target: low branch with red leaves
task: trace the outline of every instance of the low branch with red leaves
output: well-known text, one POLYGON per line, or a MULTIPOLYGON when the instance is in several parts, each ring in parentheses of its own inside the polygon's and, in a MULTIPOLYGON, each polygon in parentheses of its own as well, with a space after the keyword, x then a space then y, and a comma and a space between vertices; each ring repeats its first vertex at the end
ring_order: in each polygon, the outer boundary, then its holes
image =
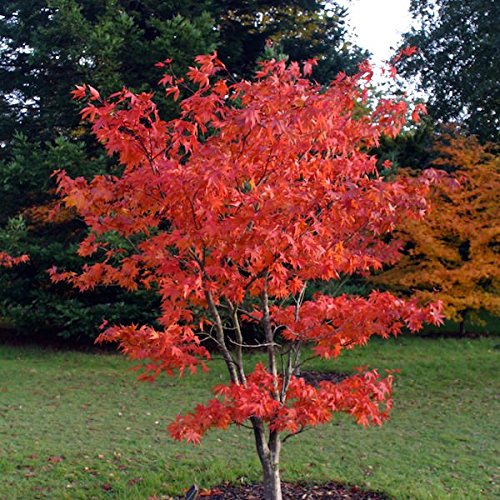
POLYGON ((19 264, 29 262, 29 256, 24 254, 17 257, 13 257, 6 252, 0 251, 0 268, 4 267, 5 268, 11 268, 19 264))

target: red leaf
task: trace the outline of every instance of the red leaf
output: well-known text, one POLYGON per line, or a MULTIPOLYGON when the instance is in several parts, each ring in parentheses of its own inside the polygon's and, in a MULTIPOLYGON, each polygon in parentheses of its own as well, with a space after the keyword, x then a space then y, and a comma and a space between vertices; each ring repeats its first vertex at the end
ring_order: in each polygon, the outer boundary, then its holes
POLYGON ((83 85, 77 85, 75 86, 75 90, 71 91, 71 93, 73 97, 73 99, 80 100, 85 98, 86 96, 86 90, 87 88, 85 84, 83 85))
POLYGON ((93 87, 89 85, 87 86, 89 90, 91 95, 90 100, 98 100, 100 99, 100 95, 98 91, 93 87))

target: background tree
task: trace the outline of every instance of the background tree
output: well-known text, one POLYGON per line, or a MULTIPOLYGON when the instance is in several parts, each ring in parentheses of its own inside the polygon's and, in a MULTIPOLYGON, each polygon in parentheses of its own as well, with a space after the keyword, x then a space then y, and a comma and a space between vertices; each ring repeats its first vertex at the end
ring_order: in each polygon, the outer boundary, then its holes
MULTIPOLYGON (((117 319, 130 315, 140 321, 157 316, 155 299, 146 293, 140 300, 116 289, 90 291, 82 297, 63 284, 56 286, 50 283, 46 271, 54 262, 69 269, 79 269, 81 261, 74 251, 86 228, 71 210, 54 220, 49 217, 55 205, 54 183, 50 176, 54 169, 63 167, 71 174, 90 178, 97 173, 113 173, 115 167, 97 146, 87 126, 79 124, 76 104, 69 98, 73 84, 91 80, 105 94, 125 85, 137 91, 150 90, 162 73, 154 64, 170 54, 174 60, 172 68, 183 74, 196 54, 212 51, 216 46, 232 47, 227 54, 233 75, 253 70, 255 60, 263 50, 265 37, 272 36, 276 42, 304 49, 305 53, 322 57, 325 66, 348 70, 359 53, 354 49, 343 49, 339 38, 344 34, 343 13, 334 9, 338 17, 327 17, 322 2, 264 2, 183 1, 129 0, 14 0, 0 4, 0 240, 12 255, 30 254, 30 264, 11 269, 8 276, 0 276, 0 315, 13 325, 31 332, 52 331, 74 336, 93 336, 104 315, 117 319), (236 23, 241 16, 246 19, 253 15, 254 22, 236 23), (298 24, 293 32, 294 14, 298 24), (322 45, 319 40, 330 39, 322 45)), ((156 99, 164 116, 174 116, 177 105, 157 94, 156 99)))
POLYGON ((500 313, 499 230, 497 213, 500 197, 499 161, 493 146, 481 146, 476 137, 448 133, 440 136, 435 146, 436 157, 432 163, 438 167, 453 171, 461 183, 460 188, 444 184, 434 187, 431 199, 432 208, 430 215, 421 221, 410 221, 402 227, 401 236, 406 242, 406 255, 395 267, 374 277, 373 281, 405 294, 415 292, 424 300, 436 294, 444 303, 446 317, 460 323, 460 331, 464 334, 466 315, 477 321, 482 310, 496 315, 500 313))
MULTIPOLYGON (((249 76, 263 52, 267 38, 283 44, 284 51, 295 61, 317 56, 324 67, 320 72, 325 82, 333 79, 340 70, 354 71, 365 54, 346 43, 345 10, 334 4, 308 0, 294 0, 286 3, 269 1, 235 2, 228 0, 207 0, 200 2, 107 0, 103 1, 87 0, 14 0, 0 5, 0 58, 0 141, 9 143, 16 131, 42 142, 74 130, 78 125, 74 104, 67 98, 73 84, 90 79, 105 93, 124 85, 139 90, 151 88, 158 79, 158 69, 153 66, 167 54, 171 54, 177 71, 184 72, 195 54, 220 46, 230 71, 238 76, 249 76)), ((3 152, 9 154, 11 150, 3 148, 3 152)))
POLYGON ((419 86, 428 96, 430 116, 443 122, 456 121, 465 125, 468 131, 479 136, 483 140, 491 140, 498 141, 500 108, 500 67, 496 63, 500 46, 500 35, 497 27, 500 16, 500 4, 494 0, 473 0, 465 2, 460 0, 412 0, 410 10, 417 26, 404 36, 403 46, 408 44, 419 47, 418 54, 413 58, 401 61, 402 74, 406 76, 416 76, 419 86))
POLYGON ((92 176, 99 172, 112 172, 112 165, 99 150, 87 129, 79 124, 76 105, 70 101, 70 91, 74 83, 90 79, 107 91, 127 84, 135 88, 148 88, 162 74, 154 65, 167 51, 176 57, 176 68, 180 70, 199 52, 214 49, 217 39, 210 16, 203 12, 203 2, 138 2, 56 0, 32 1, 18 0, 0 5, 0 60, 0 139, 3 143, 0 171, 0 240, 12 254, 21 251, 30 255, 30 264, 0 275, 0 315, 15 327, 29 332, 60 333, 74 338, 93 337, 104 315, 119 318, 132 317, 141 322, 154 315, 158 305, 152 294, 133 297, 117 289, 99 290, 79 296, 67 286, 51 284, 46 271, 55 261, 69 268, 79 268, 82 262, 74 252, 85 231, 84 226, 70 210, 54 220, 49 216, 55 205, 54 184, 50 176, 54 169, 63 165, 77 175, 92 176))
MULTIPOLYGON (((133 325, 108 327, 99 340, 116 341, 132 359, 148 359, 142 378, 153 379, 161 373, 195 371, 211 357, 202 342, 211 339, 226 363, 231 383, 214 388, 215 398, 178 419, 168 428, 175 438, 197 443, 210 428, 248 424, 254 431, 256 447, 263 469, 265 499, 281 499, 280 456, 282 442, 307 428, 330 421, 336 411, 351 414, 360 425, 381 424, 391 407, 391 376, 381 379, 376 371, 354 375, 339 383, 322 382, 317 389, 293 374, 302 363, 300 350, 309 343, 315 356, 335 358, 344 350, 365 344, 372 335, 396 335, 405 326, 416 332, 425 321, 441 322, 438 304, 419 309, 415 301, 405 301, 386 293, 372 292, 369 297, 316 295, 304 301, 309 280, 335 281, 341 274, 366 273, 398 258, 399 243, 386 237, 404 219, 421 217, 429 184, 425 179, 404 179, 389 183, 377 175, 376 159, 365 152, 385 134, 397 135, 406 119, 407 107, 403 101, 382 100, 367 112, 369 71, 351 78, 342 75, 326 89, 304 77, 312 72, 312 63, 285 65, 285 61, 264 63, 254 83, 244 80, 233 83, 213 77, 225 69, 215 54, 197 57, 198 66, 191 68, 187 76, 199 89, 181 102, 181 118, 163 122, 149 94, 135 94, 125 89, 104 101, 92 87, 78 86, 74 97, 90 99, 83 115, 109 154, 120 158, 122 175, 72 178, 62 171, 57 176, 66 207, 75 208, 92 230, 79 247, 80 255, 100 257, 80 273, 51 271, 54 281, 67 280, 84 292, 98 284, 115 284, 131 290, 154 287, 162 298, 161 328, 133 325), (267 354, 267 362, 257 364, 243 357, 242 321, 252 321, 262 329, 262 346, 267 354)), ((163 79, 167 94, 177 99, 181 80, 168 73, 163 79)))
POLYGON ((318 59, 318 65, 315 69, 314 76, 320 83, 329 83, 341 70, 352 74, 357 71, 357 65, 363 60, 367 58, 368 54, 349 42, 346 23, 347 9, 334 2, 311 0, 293 0, 285 2, 273 0, 253 0, 244 2, 232 0, 213 0, 215 17, 218 21, 218 27, 221 42, 218 50, 228 69, 240 76, 248 77, 252 76, 257 61, 264 52, 267 39, 273 41, 293 61, 302 61, 313 57, 318 59))
POLYGON ((424 116, 422 120, 417 124, 405 129, 396 138, 386 137, 382 138, 379 146, 372 152, 378 156, 379 168, 385 175, 396 174, 399 168, 404 167, 422 171, 429 168, 436 154, 433 150, 433 145, 436 138, 436 126, 428 116, 424 116), (390 163, 385 163, 387 159, 390 163))
POLYGON ((86 81, 90 78, 101 88, 110 91, 126 84, 132 88, 149 87, 158 79, 158 70, 153 67, 167 52, 176 57, 176 64, 186 64, 200 50, 214 49, 217 38, 209 15, 203 12, 204 2, 139 2, 108 0, 101 1, 87 0, 16 0, 0 5, 0 37, 2 41, 0 48, 0 103, 0 141, 10 141, 15 130, 36 141, 52 140, 77 128, 79 119, 75 114, 75 106, 68 97, 74 83, 86 81))

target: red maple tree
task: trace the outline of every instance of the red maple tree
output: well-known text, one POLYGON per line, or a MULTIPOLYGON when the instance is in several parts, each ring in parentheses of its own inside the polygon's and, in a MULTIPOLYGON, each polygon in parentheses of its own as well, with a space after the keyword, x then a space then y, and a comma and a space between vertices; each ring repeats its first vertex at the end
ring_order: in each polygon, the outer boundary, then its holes
MULTIPOLYGON (((102 257, 99 262, 85 267, 81 273, 51 271, 54 280, 68 280, 84 291, 99 284, 123 286, 131 291, 143 286, 157 290, 162 300, 161 331, 150 326, 110 326, 100 336, 99 341, 116 341, 131 359, 147 360, 142 377, 151 380, 163 372, 170 374, 204 368, 211 355, 202 342, 207 338, 217 346, 227 366, 231 382, 214 388, 214 399, 177 418, 168 428, 173 438, 197 443, 208 430, 247 423, 253 428, 258 455, 262 464, 266 499, 281 499, 279 464, 282 441, 308 427, 329 422, 337 411, 351 414, 360 425, 381 424, 390 411, 392 375, 382 377, 374 370, 357 374, 338 383, 323 382, 316 388, 294 374, 301 365, 300 351, 310 345, 315 356, 334 359, 344 350, 364 345, 372 335, 395 336, 405 327, 416 332, 424 322, 440 323, 440 304, 419 307, 415 301, 404 301, 388 293, 373 292, 369 297, 316 295, 305 301, 307 282, 335 280, 353 273, 366 273, 398 259, 400 243, 387 237, 402 219, 424 215, 430 179, 387 181, 377 174, 376 158, 367 154, 383 134, 396 135, 404 124, 408 110, 404 101, 382 100, 375 104, 367 88, 372 72, 367 64, 353 78, 342 74, 326 89, 309 80, 314 60, 301 65, 272 61, 263 63, 254 81, 230 82, 217 74, 225 69, 215 54, 199 56, 186 76, 198 89, 180 102, 180 118, 163 122, 150 94, 135 94, 124 88, 104 101, 92 86, 77 86, 74 97, 90 99, 82 114, 110 155, 118 157, 123 169, 120 175, 70 179, 62 170, 56 176, 65 204, 76 208, 91 230, 78 252, 84 256, 102 257), (255 365, 243 355, 246 345, 241 324, 251 322, 264 333, 260 344, 267 352, 267 363, 255 365)), ((167 94, 178 100, 183 80, 168 74, 162 79, 167 94)))

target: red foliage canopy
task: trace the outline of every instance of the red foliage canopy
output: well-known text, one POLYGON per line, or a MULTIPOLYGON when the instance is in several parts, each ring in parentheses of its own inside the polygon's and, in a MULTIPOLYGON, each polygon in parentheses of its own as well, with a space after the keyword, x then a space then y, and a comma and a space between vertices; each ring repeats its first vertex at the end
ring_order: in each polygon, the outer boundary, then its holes
MULTIPOLYGON (((250 420, 255 428, 268 425, 272 436, 284 430, 294 434, 306 426, 327 422, 336 411, 349 412, 360 424, 381 423, 391 406, 391 376, 381 380, 376 370, 356 375, 337 384, 324 382, 316 389, 292 374, 300 364, 299 351, 304 344, 312 344, 316 354, 326 358, 338 356, 343 349, 365 344, 372 335, 397 335, 404 326, 416 332, 425 321, 440 323, 440 304, 420 308, 414 300, 406 302, 387 293, 374 292, 367 298, 317 295, 305 301, 307 281, 334 280, 351 273, 365 274, 399 258, 400 243, 388 236, 402 220, 424 216, 430 178, 388 181, 377 174, 376 159, 367 152, 378 144, 381 134, 397 135, 409 114, 405 101, 383 99, 376 103, 367 89, 372 70, 367 66, 353 78, 342 74, 326 89, 306 78, 314 63, 264 62, 254 81, 231 82, 215 74, 225 70, 215 54, 198 57, 187 77, 198 89, 180 102, 180 118, 163 122, 151 94, 135 94, 125 88, 104 101, 93 87, 79 86, 74 97, 90 99, 82 114, 111 156, 117 155, 123 168, 121 175, 71 179, 60 170, 56 177, 66 205, 75 207, 92 231, 79 248, 81 256, 98 255, 103 259, 77 273, 51 271, 54 280, 67 279, 84 291, 98 284, 116 284, 133 291, 139 287, 154 287, 162 298, 161 332, 150 327, 116 326, 106 329, 99 340, 116 340, 131 358, 152 360, 145 367, 144 378, 154 378, 161 372, 194 370, 211 356, 200 340, 205 334, 217 344, 229 368, 231 384, 215 388, 216 398, 175 421, 169 428, 174 438, 197 442, 208 429, 250 420), (257 322, 263 328, 269 361, 266 368, 261 363, 247 376, 243 356, 242 320, 257 322), (285 359, 283 373, 278 374, 277 355, 285 359)), ((184 81, 168 73, 163 79, 167 94, 178 100, 184 81)))

